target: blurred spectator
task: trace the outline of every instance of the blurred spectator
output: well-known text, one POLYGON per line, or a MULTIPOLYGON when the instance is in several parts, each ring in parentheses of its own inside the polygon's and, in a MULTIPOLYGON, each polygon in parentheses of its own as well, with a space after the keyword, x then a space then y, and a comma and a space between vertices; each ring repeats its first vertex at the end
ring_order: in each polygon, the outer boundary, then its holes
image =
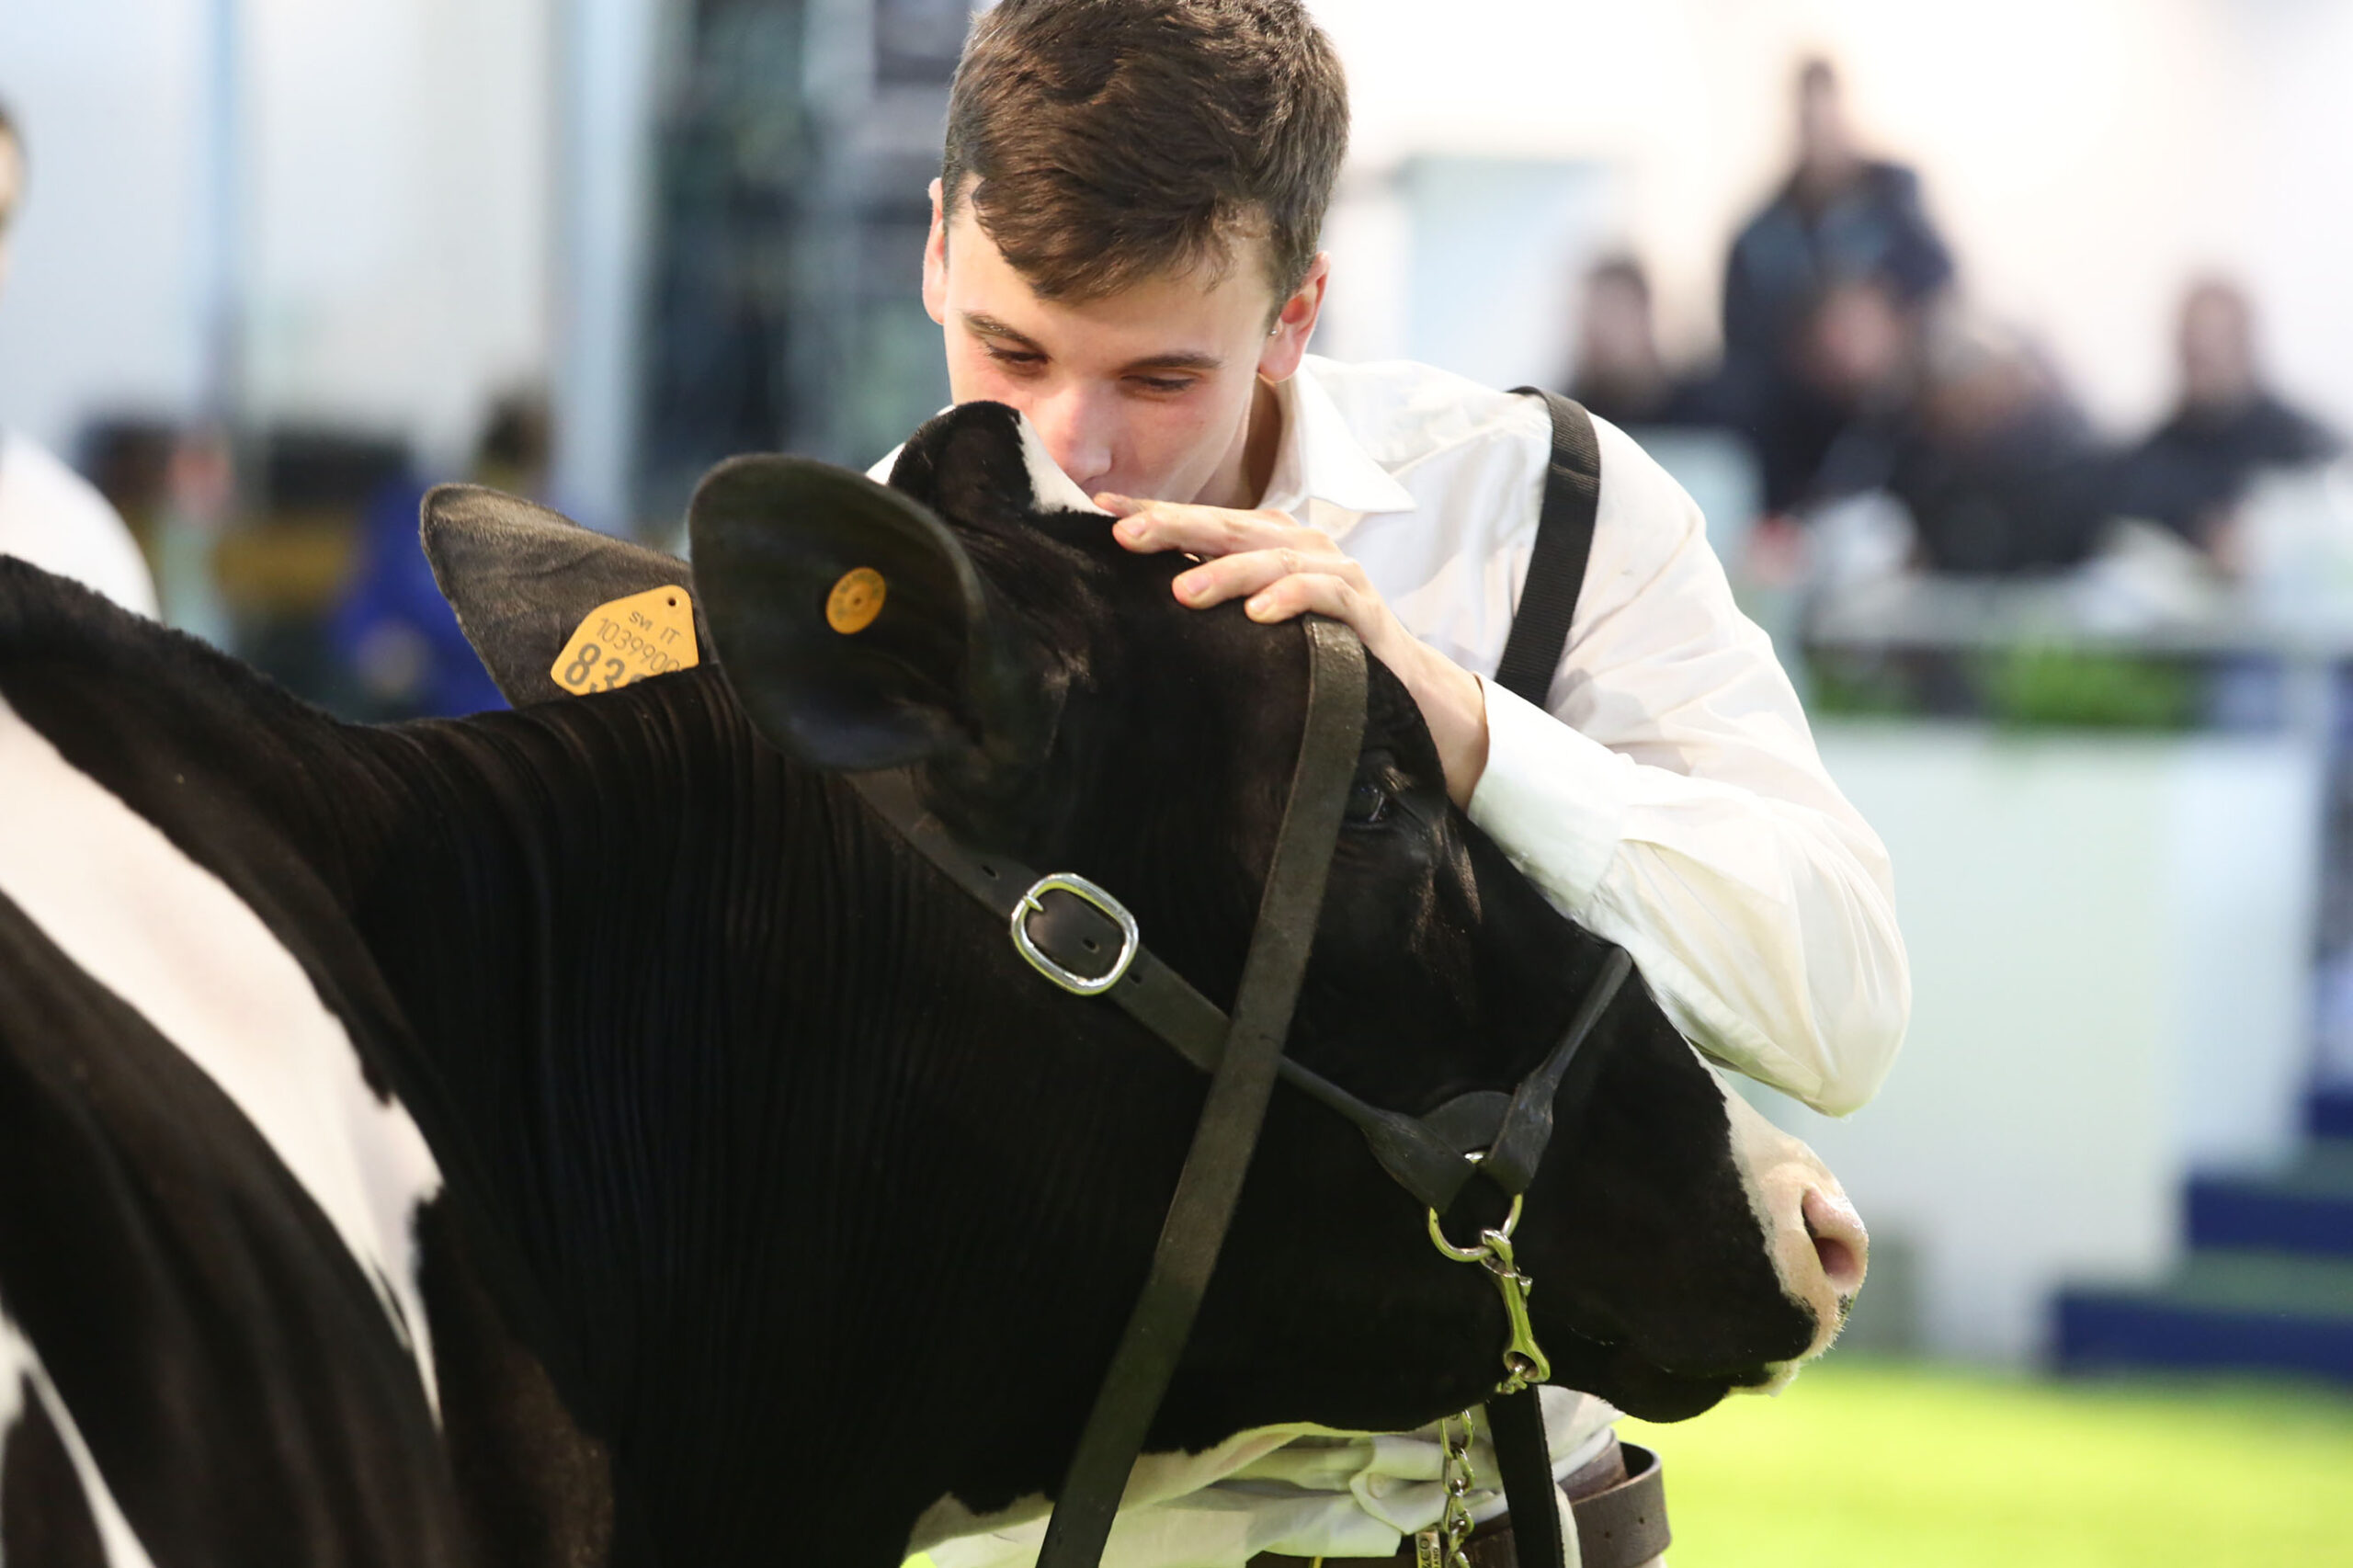
POLYGON ((2178 328, 2179 399, 2175 411, 2122 464, 2117 499, 2119 511, 2165 523, 2201 547, 2215 548, 2252 476, 2261 469, 2302 466, 2327 460, 2342 449, 2339 438, 2313 419, 2288 405, 2263 385, 2256 347, 2252 304, 2244 291, 2234 283, 2210 278, 2194 284, 2184 299, 2178 328))
POLYGON ((1709 385, 1677 377, 1667 368, 1657 347, 1650 281, 1641 263, 1628 255, 1602 259, 1586 274, 1574 363, 1567 379, 1569 394, 1592 413, 1622 427, 1719 424, 1709 385))
POLYGON ((99 417, 85 425, 76 440, 76 465, 125 522, 152 561, 154 553, 153 540, 168 501, 171 462, 181 436, 176 426, 167 421, 144 417, 112 415, 99 417))
POLYGON ((1836 387, 1824 385, 1808 362, 1806 338, 1818 313, 1843 284, 1872 282, 1912 321, 1951 282, 1954 268, 1949 250, 1923 210, 1917 176, 1901 165, 1864 158, 1855 142, 1836 71, 1824 61, 1813 60, 1800 72, 1797 103, 1798 164, 1782 187, 1737 235, 1727 262, 1723 304, 1724 383, 1763 464, 1767 506, 1781 510, 1805 498, 1824 457, 1853 410, 1836 387))
POLYGON ((1896 448, 1915 435, 1915 403, 1924 377, 1924 324, 1906 310, 1885 285, 1875 279, 1854 279, 1831 286, 1802 324, 1794 355, 1806 385, 1820 394, 1845 422, 1818 462, 1805 499, 1819 504, 1886 488, 1892 477, 1896 448))
MULTIPOLYGON (((421 505, 428 484, 405 475, 383 486, 363 516, 359 568, 335 615, 331 636, 359 687, 369 717, 390 719, 460 715, 506 706, 465 638, 432 574, 417 539, 421 505)), ((472 475, 474 483, 531 497, 545 490, 551 446, 547 404, 536 392, 504 396, 494 405, 477 447, 472 475)))
MULTIPOLYGON (((130 609, 153 618, 156 613, 156 596, 148 566, 119 516, 93 487, 45 449, 17 431, 0 432, 0 554, 13 555, 87 585, 130 609)), ((9 233, 26 185, 27 165, 21 138, 5 108, 0 108, 0 282, 5 282, 9 257, 9 233)))
MULTIPOLYGON (((1954 313, 1941 315, 1927 334, 1914 394, 1908 401, 1843 438, 1828 467, 1838 472, 1867 443, 1878 448, 1879 485, 1903 502, 1911 515, 1919 562, 1930 570, 1955 574, 2002 574, 2074 566, 2089 557, 2110 511, 2109 458, 2043 358, 2014 333, 1954 313)), ((1859 481, 1867 475, 1852 471, 1839 476, 1859 481)))

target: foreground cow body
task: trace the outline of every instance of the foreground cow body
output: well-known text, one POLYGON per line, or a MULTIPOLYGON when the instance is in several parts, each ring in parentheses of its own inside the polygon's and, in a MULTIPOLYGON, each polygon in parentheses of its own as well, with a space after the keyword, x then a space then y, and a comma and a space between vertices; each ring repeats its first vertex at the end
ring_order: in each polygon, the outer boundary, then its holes
MULTIPOLYGON (((335 724, 222 659, 11 562, 0 563, 0 769, 47 781, 30 805, 79 831, 24 830, 0 867, 0 1546, 9 1562, 894 1562, 927 1508, 991 1514, 1052 1489, 1146 1264, 1203 1081, 1120 1012, 1049 988, 835 777, 790 762, 756 734, 742 701, 816 748, 871 746, 877 723, 949 736, 928 774, 934 805, 973 837, 1118 889, 1163 960, 1229 1004, 1296 738, 1305 673, 1298 631, 1179 609, 1165 560, 1126 556, 1089 517, 1035 517, 1011 416, 976 408, 927 428, 901 472, 958 526, 997 616, 985 679, 907 659, 815 674, 793 628, 719 624, 732 665, 478 720, 370 731, 335 724), (85 927, 136 953, 165 983, 110 977, 85 927), (94 854, 116 857, 75 913, 52 881, 94 854), (283 1116, 266 1105, 273 1063, 306 1086, 283 1116), (237 1062, 201 1043, 264 1030, 237 1062), (192 958, 177 946, 194 918, 212 945, 192 958)), ((1637 986, 1626 988, 1562 1096, 1575 1111, 1530 1196, 1518 1249, 1556 1380, 1661 1418, 1690 1414, 1825 1344, 1859 1260, 1819 1259, 1799 1210, 1836 1186, 1786 1140, 1737 1144, 1725 1094, 1637 986)), ((1564 922, 1445 801, 1437 758, 1403 688, 1376 668, 1362 762, 1291 1043, 1294 1055, 1375 1103, 1416 1111, 1470 1087, 1506 1087, 1550 1047, 1608 949, 1564 922)), ((1495 1380, 1504 1314, 1480 1271, 1443 1261, 1345 1122, 1283 1092, 1154 1447, 1192 1449, 1275 1421, 1394 1430, 1475 1403, 1495 1380)), ((705 573, 763 571, 763 548, 697 537, 705 573)), ((671 570, 582 536, 609 571, 671 570)), ((1475 1183, 1454 1223, 1488 1219, 1475 1183)))

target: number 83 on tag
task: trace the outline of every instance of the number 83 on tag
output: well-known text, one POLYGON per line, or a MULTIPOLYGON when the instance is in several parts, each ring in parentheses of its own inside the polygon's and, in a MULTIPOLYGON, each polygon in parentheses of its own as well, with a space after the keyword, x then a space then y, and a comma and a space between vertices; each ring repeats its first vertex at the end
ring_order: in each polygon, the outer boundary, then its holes
POLYGON ((551 680, 563 690, 577 695, 615 690, 635 681, 699 665, 691 598, 684 587, 664 586, 601 604, 585 617, 549 670, 551 680))

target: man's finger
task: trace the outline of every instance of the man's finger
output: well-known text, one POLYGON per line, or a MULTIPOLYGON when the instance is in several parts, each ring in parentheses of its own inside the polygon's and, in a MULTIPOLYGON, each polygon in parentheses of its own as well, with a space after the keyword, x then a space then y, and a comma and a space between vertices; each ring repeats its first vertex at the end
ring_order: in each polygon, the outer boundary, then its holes
POLYGON ((1338 576, 1321 573, 1301 573, 1286 575, 1251 597, 1245 603, 1245 612, 1254 619, 1267 623, 1282 621, 1310 611, 1347 622, 1369 642, 1377 629, 1358 622, 1371 619, 1366 614, 1370 602, 1338 576))
POLYGON ((1176 576, 1173 585, 1176 597, 1189 607, 1205 608, 1256 593, 1287 576, 1304 572, 1347 574, 1353 563, 1336 554, 1316 555, 1288 545, 1213 558, 1176 576))
POLYGON ((1221 508, 1168 503, 1155 503, 1120 520, 1112 530, 1121 545, 1142 553, 1175 550, 1206 557, 1221 557, 1252 550, 1304 545, 1322 537, 1301 528, 1282 514, 1237 512, 1221 508))
POLYGON ((1335 576, 1359 597, 1370 594, 1370 585, 1359 562, 1342 554, 1319 536, 1298 530, 1289 537, 1312 539, 1323 547, 1319 550, 1289 544, 1211 559, 1178 575, 1173 584, 1177 598, 1196 608, 1204 608, 1258 592, 1286 576, 1302 574, 1335 576))
POLYGON ((1369 653, 1396 671, 1405 668, 1404 660, 1419 646, 1401 627, 1379 596, 1336 574, 1311 571, 1284 576, 1245 601, 1245 613, 1257 621, 1270 623, 1290 619, 1302 613, 1318 613, 1346 623, 1358 633, 1369 653))

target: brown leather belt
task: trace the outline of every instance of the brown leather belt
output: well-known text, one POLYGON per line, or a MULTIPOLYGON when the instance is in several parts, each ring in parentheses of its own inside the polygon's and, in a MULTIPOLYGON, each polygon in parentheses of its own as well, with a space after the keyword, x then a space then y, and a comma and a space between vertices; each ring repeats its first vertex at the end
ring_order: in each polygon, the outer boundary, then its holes
MULTIPOLYGON (((1581 1568, 1637 1568, 1662 1554, 1672 1542, 1665 1506, 1662 1463, 1654 1451, 1614 1439, 1601 1455, 1561 1482, 1576 1524, 1581 1568)), ((1479 1528, 1464 1543, 1471 1568, 1518 1568, 1509 1517, 1505 1516, 1479 1528)), ((1409 1538, 1390 1559, 1345 1559, 1349 1565, 1392 1564, 1396 1568, 1415 1568, 1415 1545, 1409 1538)), ((1248 1568, 1294 1568, 1310 1560, 1263 1552, 1250 1560, 1248 1568)), ((1338 1568, 1344 1559, 1324 1559, 1326 1568, 1338 1568)))

